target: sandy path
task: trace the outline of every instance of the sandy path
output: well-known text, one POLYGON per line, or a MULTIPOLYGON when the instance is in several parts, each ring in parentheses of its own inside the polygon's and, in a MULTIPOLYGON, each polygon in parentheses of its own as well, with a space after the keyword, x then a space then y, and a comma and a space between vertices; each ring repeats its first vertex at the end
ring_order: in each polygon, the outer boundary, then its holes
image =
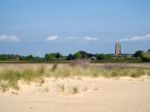
MULTIPOLYGON (((105 79, 97 78, 95 79, 89 78, 87 79, 78 80, 76 79, 70 79, 70 81, 75 80, 75 83, 79 85, 78 86, 82 85, 87 87, 87 91, 80 91, 80 93, 74 95, 70 95, 58 94, 52 91, 55 91, 53 90, 48 91, 50 92, 45 92, 37 91, 36 88, 27 88, 23 90, 17 94, 13 94, 8 92, 6 93, 0 93, 0 112, 150 112, 150 79, 147 79, 143 81, 132 81, 121 79, 122 80, 105 79)), ((66 85, 69 79, 66 79, 62 81, 66 85)), ((54 83, 60 82, 59 80, 55 82, 52 83, 54 83)))

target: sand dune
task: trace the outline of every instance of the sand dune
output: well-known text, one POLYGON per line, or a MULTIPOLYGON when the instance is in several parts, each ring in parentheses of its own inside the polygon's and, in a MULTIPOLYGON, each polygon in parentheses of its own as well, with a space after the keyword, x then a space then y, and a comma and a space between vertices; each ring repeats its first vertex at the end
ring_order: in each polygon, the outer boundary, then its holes
POLYGON ((83 77, 79 77, 75 78, 55 79, 53 78, 45 79, 45 82, 41 85, 34 83, 33 83, 29 85, 22 82, 20 82, 20 90, 18 91, 11 90, 7 92, 3 93, 2 91, 0 94, 0 112, 20 112, 18 111, 25 112, 150 112, 150 105, 149 107, 150 101, 150 79, 133 79, 129 78, 117 79, 93 78, 83 77))

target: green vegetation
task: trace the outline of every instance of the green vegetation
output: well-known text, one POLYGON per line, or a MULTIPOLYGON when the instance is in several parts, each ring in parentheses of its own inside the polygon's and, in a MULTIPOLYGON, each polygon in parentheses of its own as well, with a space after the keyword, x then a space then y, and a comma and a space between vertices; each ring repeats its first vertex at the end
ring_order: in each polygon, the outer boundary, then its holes
POLYGON ((19 80, 23 80, 29 82, 33 81, 40 82, 42 81, 45 71, 45 68, 42 66, 37 69, 35 71, 33 68, 29 69, 24 69, 20 71, 20 70, 9 69, 5 69, 0 71, 0 88, 4 91, 9 89, 10 88, 15 89, 19 89, 18 82, 19 80))
MULTIPOLYGON (((61 65, 60 66, 56 63, 54 64, 49 68, 42 66, 34 68, 23 68, 22 70, 14 69, 4 69, 4 68, 0 70, 0 89, 4 91, 6 91, 10 88, 15 89, 19 89, 19 87, 18 82, 22 80, 23 81, 30 83, 31 82, 37 82, 41 84, 41 86, 44 82, 44 77, 50 77, 61 78, 78 76, 78 77, 82 76, 97 77, 106 77, 108 78, 113 77, 117 77, 128 76, 136 78, 145 75, 149 75, 150 77, 150 69, 145 67, 128 66, 125 64, 104 64, 100 66, 96 65, 85 65, 82 63, 76 62, 79 64, 73 64, 71 63, 68 65, 69 64, 61 65)), ((87 63, 83 62, 86 64, 89 64, 87 63)), ((78 90, 73 90, 76 91, 78 90)))
POLYGON ((50 60, 60 59, 64 57, 59 53, 50 53, 45 55, 45 58, 47 61, 50 60))
POLYGON ((82 56, 80 52, 76 52, 74 55, 74 57, 79 59, 83 57, 82 56))
POLYGON ((17 86, 18 82, 19 78, 20 80, 20 73, 17 71, 9 69, 6 70, 2 71, 1 70, 0 77, 0 83, 1 85, 0 86, 3 90, 4 91, 8 89, 9 88, 19 89, 18 84, 17 86))
POLYGON ((96 54, 96 59, 99 60, 110 60, 114 57, 112 55, 108 54, 96 54))
POLYGON ((80 59, 85 60, 89 60, 94 63, 103 62, 109 62, 113 63, 124 62, 133 63, 146 62, 150 62, 150 51, 148 50, 147 52, 141 51, 137 51, 133 54, 122 54, 118 56, 114 56, 113 54, 107 54, 97 53, 95 54, 89 53, 85 51, 78 51, 73 54, 70 54, 66 56, 64 56, 58 52, 56 53, 48 53, 43 57, 35 57, 31 55, 25 56, 16 55, 12 54, 0 54, 0 60, 1 64, 3 61, 4 63, 9 62, 26 63, 24 62, 33 63, 51 63, 57 62, 60 63, 68 63, 70 59, 71 60, 76 60, 80 59))
POLYGON ((141 51, 136 51, 134 55, 133 54, 134 57, 142 59, 142 62, 150 62, 150 54, 149 49, 147 52, 141 51))

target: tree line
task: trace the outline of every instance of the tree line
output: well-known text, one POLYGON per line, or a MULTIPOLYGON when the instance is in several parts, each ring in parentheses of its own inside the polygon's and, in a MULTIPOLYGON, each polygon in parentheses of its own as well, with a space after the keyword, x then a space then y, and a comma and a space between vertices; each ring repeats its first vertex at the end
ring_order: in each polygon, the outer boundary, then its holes
POLYGON ((125 60, 130 61, 136 60, 143 62, 150 62, 150 48, 148 51, 144 52, 145 51, 140 51, 140 50, 135 52, 134 54, 123 54, 119 56, 114 56, 113 54, 109 54, 95 53, 96 54, 85 52, 87 51, 78 51, 73 54, 69 54, 66 56, 65 56, 58 52, 56 53, 48 53, 44 55, 44 57, 35 56, 31 55, 24 56, 11 54, 0 54, 0 60, 3 61, 45 61, 58 60, 56 61, 63 60, 70 60, 83 59, 87 60, 102 61, 111 61, 109 62, 113 61, 111 62, 119 61, 123 61, 121 60, 127 61, 125 60))

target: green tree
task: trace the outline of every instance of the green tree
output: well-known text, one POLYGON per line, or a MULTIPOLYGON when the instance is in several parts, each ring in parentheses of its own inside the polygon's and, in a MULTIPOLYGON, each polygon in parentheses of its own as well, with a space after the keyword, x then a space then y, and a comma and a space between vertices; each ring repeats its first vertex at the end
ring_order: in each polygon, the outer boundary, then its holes
POLYGON ((8 60, 9 58, 9 56, 4 54, 1 54, 0 56, 0 60, 8 60))
POLYGON ((134 55, 132 56, 136 57, 140 57, 141 59, 142 55, 143 57, 144 51, 136 51, 134 55))
POLYGON ((79 51, 81 55, 81 59, 82 57, 84 59, 88 57, 88 53, 85 51, 79 51))
POLYGON ((32 55, 28 55, 26 58, 26 60, 33 60, 33 56, 32 55))
POLYGON ((88 58, 88 53, 85 51, 79 51, 75 53, 74 56, 76 58, 80 58, 84 59, 88 58))
POLYGON ((57 58, 62 58, 63 57, 62 54, 58 53, 56 53, 56 58, 59 59, 57 58))
POLYGON ((82 58, 82 56, 80 52, 79 51, 75 53, 74 56, 76 58, 82 58))
POLYGON ((52 60, 56 58, 56 54, 52 53, 48 53, 50 54, 45 54, 45 59, 48 60, 52 60))
POLYGON ((49 54, 45 54, 45 59, 47 60, 51 60, 58 59, 64 57, 59 53, 47 53, 49 54))
POLYGON ((143 53, 142 57, 142 61, 145 62, 150 62, 150 52, 146 52, 144 53, 143 53))
POLYGON ((75 58, 75 56, 71 54, 70 53, 67 57, 67 60, 74 60, 75 58))

